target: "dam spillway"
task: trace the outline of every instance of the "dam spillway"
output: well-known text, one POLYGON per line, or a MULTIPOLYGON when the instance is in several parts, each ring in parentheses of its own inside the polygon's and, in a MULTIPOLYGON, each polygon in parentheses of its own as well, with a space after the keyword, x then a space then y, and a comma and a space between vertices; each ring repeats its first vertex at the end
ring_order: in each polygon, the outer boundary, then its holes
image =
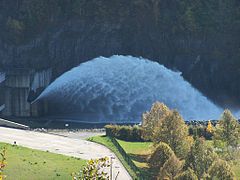
POLYGON ((223 109, 218 107, 209 100, 187 82, 183 78, 180 72, 174 72, 155 62, 146 59, 129 56, 118 56, 116 55, 109 58, 102 57, 96 58, 80 65, 63 74, 48 86, 37 99, 36 101, 47 100, 54 108, 53 114, 64 117, 73 117, 77 119, 85 121, 104 122, 139 122, 141 118, 142 113, 150 109, 151 105, 156 101, 164 102, 168 106, 173 109, 177 109, 183 116, 187 120, 196 119, 201 120, 214 119, 218 118, 223 109))
POLYGON ((45 87, 50 84, 52 75, 51 69, 42 70, 38 71, 33 69, 21 68, 10 68, 6 69, 1 69, 0 72, 0 117, 38 117, 46 113, 48 109, 46 102, 42 102, 37 104, 31 104, 30 102, 34 95, 38 96, 45 87))

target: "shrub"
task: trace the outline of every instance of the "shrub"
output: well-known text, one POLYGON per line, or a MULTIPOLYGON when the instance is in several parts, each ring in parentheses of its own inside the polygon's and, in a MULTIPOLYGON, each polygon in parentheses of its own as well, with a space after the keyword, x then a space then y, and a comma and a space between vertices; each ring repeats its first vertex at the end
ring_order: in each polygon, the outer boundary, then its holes
POLYGON ((3 173, 3 169, 5 168, 6 164, 6 148, 4 148, 0 154, 0 159, 1 157, 0 162, 0 179, 4 179, 6 177, 3 173))
POLYGON ((83 180, 81 179, 88 180, 97 179, 101 180, 105 180, 109 179, 108 173, 110 166, 111 165, 108 157, 104 157, 99 159, 93 160, 92 159, 87 162, 87 164, 80 173, 73 173, 72 175, 74 180, 83 180), (106 171, 108 172, 105 172, 106 171))
POLYGON ((132 126, 128 126, 112 125, 106 125, 105 127, 106 131, 106 135, 111 137, 115 137, 115 138, 127 141, 143 141, 142 136, 142 128, 136 125, 132 126))

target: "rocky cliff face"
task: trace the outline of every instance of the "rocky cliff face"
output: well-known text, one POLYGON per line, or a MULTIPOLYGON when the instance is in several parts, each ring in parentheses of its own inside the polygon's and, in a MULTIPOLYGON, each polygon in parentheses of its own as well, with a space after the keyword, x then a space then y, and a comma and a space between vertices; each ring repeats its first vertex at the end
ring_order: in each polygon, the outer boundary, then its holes
POLYGON ((209 0, 193 1, 184 0, 180 2, 173 0, 113 0, 109 1, 101 0, 28 0, 18 0, 14 1, 2 0, 0 4, 0 53, 0 68, 13 67, 25 67, 37 69, 52 68, 54 77, 56 77, 73 66, 99 56, 110 56, 116 54, 139 56, 156 61, 172 69, 182 71, 185 78, 201 91, 216 102, 223 104, 228 103, 239 104, 240 96, 240 85, 239 81, 240 73, 240 2, 236 0, 218 0, 214 2, 209 0))

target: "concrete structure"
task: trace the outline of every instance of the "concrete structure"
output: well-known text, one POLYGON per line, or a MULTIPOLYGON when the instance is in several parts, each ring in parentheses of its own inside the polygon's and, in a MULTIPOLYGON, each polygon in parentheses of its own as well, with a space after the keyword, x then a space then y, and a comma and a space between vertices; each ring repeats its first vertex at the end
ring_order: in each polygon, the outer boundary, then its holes
POLYGON ((29 126, 28 126, 21 124, 10 121, 0 118, 0 126, 8 127, 22 129, 29 129, 29 126))
MULTIPOLYGON (((4 103, 3 100, 3 95, 1 91, 0 92, 0 112, 5 108, 5 104, 2 103, 4 103)), ((5 73, 4 72, 0 72, 0 91, 1 89, 1 85, 5 80, 5 73)))
POLYGON ((46 113, 48 109, 46 102, 37 103, 35 104, 31 104, 31 101, 39 95, 42 91, 46 87, 50 84, 52 75, 51 69, 39 71, 37 71, 30 69, 18 69, 14 68, 12 69, 8 69, 0 70, 0 112, 1 116, 6 117, 29 117, 34 116, 34 117, 42 115, 46 113))

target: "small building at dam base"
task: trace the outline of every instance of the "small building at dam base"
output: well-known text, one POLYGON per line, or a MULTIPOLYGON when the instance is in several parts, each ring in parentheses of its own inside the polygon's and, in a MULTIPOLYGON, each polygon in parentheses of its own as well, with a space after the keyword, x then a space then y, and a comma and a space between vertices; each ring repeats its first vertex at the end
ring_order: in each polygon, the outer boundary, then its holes
POLYGON ((0 117, 38 117, 43 115, 48 112, 48 106, 47 102, 43 101, 36 103, 30 103, 36 98, 37 98, 40 93, 51 83, 52 73, 51 69, 44 70, 38 71, 31 69, 12 68, 10 69, 0 69, 0 117))

